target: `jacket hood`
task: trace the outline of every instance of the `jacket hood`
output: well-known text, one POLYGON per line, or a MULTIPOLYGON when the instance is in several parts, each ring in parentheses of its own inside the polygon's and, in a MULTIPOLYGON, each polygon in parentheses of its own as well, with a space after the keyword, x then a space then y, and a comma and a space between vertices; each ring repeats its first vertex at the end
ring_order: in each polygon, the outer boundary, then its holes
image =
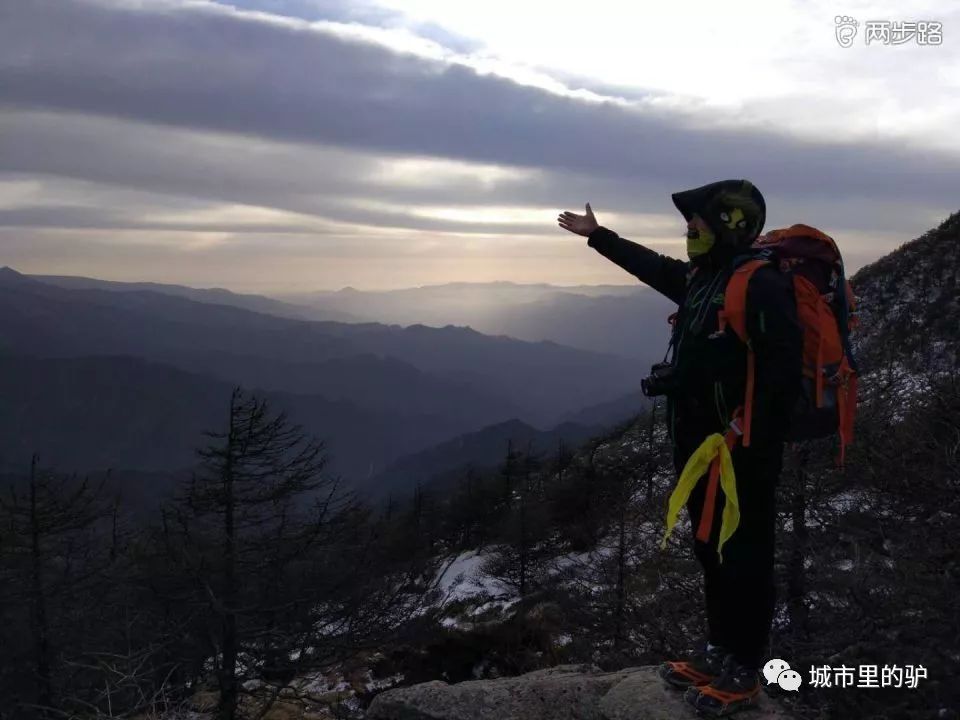
POLYGON ((694 214, 700 215, 718 239, 718 246, 739 249, 749 246, 760 234, 765 222, 765 201, 762 194, 750 181, 743 179, 729 179, 674 193, 671 197, 676 207, 688 222, 694 214))

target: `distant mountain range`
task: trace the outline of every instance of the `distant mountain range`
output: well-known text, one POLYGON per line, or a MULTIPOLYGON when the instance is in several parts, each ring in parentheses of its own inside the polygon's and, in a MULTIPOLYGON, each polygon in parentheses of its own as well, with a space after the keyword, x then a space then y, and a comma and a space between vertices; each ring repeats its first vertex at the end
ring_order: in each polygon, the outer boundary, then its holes
POLYGON ((531 341, 548 340, 572 347, 635 357, 648 365, 656 360, 668 338, 666 318, 674 309, 666 299, 638 282, 626 285, 564 286, 496 282, 492 283, 452 283, 389 291, 364 291, 348 288, 339 291, 287 295, 280 298, 299 307, 308 306, 324 313, 341 313, 360 320, 402 324, 463 325, 486 334, 507 336, 531 341))
POLYGON ((319 308, 293 304, 258 295, 242 294, 219 288, 199 289, 177 285, 146 282, 119 282, 72 276, 32 275, 28 276, 43 283, 69 289, 95 289, 119 292, 146 291, 181 297, 203 303, 225 305, 285 317, 308 320, 331 320, 345 322, 356 322, 358 318, 337 311, 325 312, 319 308))
MULTIPOLYGON (((196 448, 205 443, 204 432, 225 427, 232 384, 140 358, 124 357, 36 358, 0 355, 0 471, 24 471, 33 452, 40 453, 45 463, 66 471, 89 472, 104 469, 174 472, 194 465, 196 448)), ((350 403, 316 396, 265 392, 263 398, 324 441, 333 461, 332 468, 351 481, 362 479, 412 448, 429 446, 449 437, 448 421, 441 417, 365 411, 350 403)))
POLYGON ((489 337, 468 328, 309 321, 252 311, 250 307, 293 313, 288 306, 267 299, 197 290, 205 300, 191 299, 190 288, 157 289, 56 278, 43 281, 0 269, 0 350, 4 372, 0 408, 0 471, 21 468, 35 449, 60 467, 82 470, 115 467, 157 471, 179 468, 190 463, 202 430, 220 428, 230 387, 235 384, 259 390, 328 443, 337 470, 358 482, 383 471, 389 462, 465 433, 513 419, 537 428, 550 428, 590 406, 609 404, 599 414, 620 413, 644 372, 633 359, 565 347, 553 342, 523 342, 505 336, 489 337))
POLYGON ((12 353, 54 357, 98 355, 133 355, 254 387, 347 400, 370 410, 410 411, 445 414, 462 430, 512 417, 546 428, 582 407, 616 398, 638 387, 637 361, 622 357, 573 349, 548 341, 536 343, 486 336, 467 328, 312 322, 290 319, 148 291, 113 292, 96 289, 68 289, 42 283, 7 270, 0 272, 0 300, 7 311, 0 319, 0 348, 12 353))
POLYGON ((308 320, 328 320, 351 323, 370 322, 380 324, 443 326, 451 325, 467 327, 487 335, 503 335, 527 341, 549 341, 575 348, 636 358, 648 366, 661 355, 668 336, 667 316, 674 310, 668 300, 641 284, 561 286, 504 282, 474 283, 451 283, 388 291, 363 291, 348 287, 341 290, 281 295, 276 299, 255 295, 238 294, 222 289, 196 289, 177 285, 113 282, 80 277, 33 275, 32 279, 70 289, 94 289, 118 292, 149 291, 212 304, 226 305, 289 318, 308 320))

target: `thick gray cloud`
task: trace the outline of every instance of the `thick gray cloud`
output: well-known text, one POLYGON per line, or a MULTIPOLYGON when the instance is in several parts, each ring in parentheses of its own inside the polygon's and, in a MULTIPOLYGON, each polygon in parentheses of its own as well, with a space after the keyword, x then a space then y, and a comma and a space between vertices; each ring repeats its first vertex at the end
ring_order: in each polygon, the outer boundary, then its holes
POLYGON ((679 186, 693 179, 743 175, 771 180, 779 191, 829 198, 839 192, 849 196, 889 197, 953 204, 960 159, 940 153, 864 143, 842 144, 804 142, 768 131, 693 128, 676 116, 562 97, 459 66, 413 57, 292 22, 271 22, 212 7, 196 6, 175 10, 127 9, 73 1, 38 0, 8 5, 0 37, 0 80, 4 101, 9 105, 99 114, 297 142, 312 142, 379 152, 417 154, 545 168, 631 180, 652 178, 679 186))
MULTIPOLYGON (((156 239, 168 232, 221 232, 228 239, 203 251, 258 259, 266 252, 255 243, 301 251, 313 235, 324 244, 313 256, 355 258, 363 254, 347 238, 364 237, 364 248, 388 265, 390 244, 410 243, 411 234, 376 239, 370 228, 394 228, 428 235, 448 233, 559 235, 550 212, 539 229, 520 223, 467 223, 417 214, 417 208, 515 206, 580 209, 586 199, 602 212, 670 213, 668 192, 722 177, 750 176, 767 193, 772 225, 806 220, 857 236, 854 256, 865 260, 887 251, 898 232, 905 241, 956 208, 960 158, 950 154, 877 142, 816 142, 753 126, 733 129, 646 106, 638 92, 633 107, 563 96, 439 59, 427 59, 338 34, 325 25, 238 12, 222 6, 168 2, 124 7, 119 1, 33 0, 0 6, 0 172, 0 180, 40 179, 43 199, 0 208, 0 227, 29 229, 36 246, 101 256, 112 234, 88 248, 44 229, 142 231, 156 239), (486 182, 479 173, 397 182, 381 175, 384 161, 406 157, 445 159, 520 170, 486 182), (288 214, 253 222, 204 217, 221 205, 241 205, 288 214), (70 183, 88 183, 80 194, 70 183)), ((275 12, 293 16, 391 23, 372 6, 277 0, 275 12)), ((437 27, 421 33, 452 49, 469 44, 437 27)), ((148 256, 158 263, 166 240, 157 239, 148 256)), ((13 251, 10 231, 0 235, 0 250, 13 251)), ((30 244, 17 241, 15 257, 24 258, 30 244)), ((644 237, 665 237, 662 229, 645 231, 644 237)))
MULTIPOLYGON (((147 210, 202 209, 205 202, 260 206, 342 222, 419 230, 487 233, 532 231, 513 224, 475 224, 420 217, 402 210, 385 211, 363 207, 365 199, 413 209, 423 205, 464 207, 507 206, 572 207, 588 199, 603 219, 603 211, 673 213, 668 193, 683 186, 644 176, 624 179, 545 168, 512 176, 509 172, 489 183, 467 171, 454 177, 424 178, 419 183, 399 182, 378 175, 381 155, 312 144, 305 145, 229 136, 74 114, 14 112, 0 118, 0 135, 7 139, 2 164, 10 173, 36 173, 97 183, 100 190, 81 193, 80 201, 97 207, 106 227, 145 227, 136 214, 147 210), (127 210, 120 216, 115 209, 120 204, 127 210), (131 188, 142 193, 131 197, 131 188)), ((886 198, 856 197, 838 190, 832 197, 819 198, 771 190, 764 184, 773 225, 813 217, 830 228, 911 232, 934 223, 937 204, 919 201, 892 203, 886 198)), ((64 211, 52 203, 49 225, 63 226, 64 211)), ((553 212, 546 215, 540 233, 554 233, 553 212)), ((49 197, 62 195, 61 184, 49 182, 49 197)), ((45 224, 38 208, 29 209, 35 225, 45 224)), ((301 231, 304 223, 296 221, 291 229, 301 231)))

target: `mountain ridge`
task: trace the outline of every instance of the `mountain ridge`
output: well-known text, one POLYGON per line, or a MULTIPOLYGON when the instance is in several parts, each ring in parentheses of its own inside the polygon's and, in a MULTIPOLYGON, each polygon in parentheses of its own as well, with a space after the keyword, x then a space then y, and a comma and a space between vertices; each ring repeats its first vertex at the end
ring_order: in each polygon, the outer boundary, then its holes
POLYGON ((849 281, 859 299, 857 311, 860 325, 851 337, 855 352, 864 357, 867 371, 895 364, 909 370, 939 369, 948 370, 960 365, 960 337, 957 320, 960 315, 960 212, 952 214, 939 225, 861 269, 849 281))
POLYGON ((76 356, 88 354, 122 354, 148 357, 240 384, 255 384, 269 390, 318 393, 339 383, 362 394, 364 383, 355 373, 337 377, 329 371, 349 367, 341 362, 311 370, 308 365, 351 356, 389 356, 419 369, 424 379, 437 387, 414 395, 397 382, 389 392, 418 403, 446 407, 459 404, 468 413, 477 408, 477 426, 517 414, 536 425, 551 425, 561 416, 595 400, 616 397, 633 370, 630 360, 544 342, 532 343, 505 337, 489 337, 468 328, 450 326, 439 328, 417 325, 405 328, 374 323, 354 324, 281 318, 223 305, 208 304, 146 291, 69 290, 18 277, 14 281, 9 271, 0 283, 0 297, 9 311, 0 320, 1 344, 10 351, 47 356, 76 356), (455 404, 451 391, 470 393, 470 401, 455 404))
POLYGON ((47 275, 35 274, 27 276, 40 282, 68 289, 96 289, 118 292, 148 291, 213 304, 227 305, 282 317, 309 320, 319 320, 324 319, 342 322, 351 322, 356 319, 344 313, 328 313, 329 317, 323 317, 319 309, 287 303, 264 295, 241 293, 237 293, 228 289, 216 287, 206 288, 195 288, 183 285, 148 282, 109 281, 82 276, 47 275))
POLYGON ((515 418, 512 418, 453 438, 415 453, 407 454, 393 461, 379 473, 361 485, 374 498, 399 495, 421 485, 443 492, 466 472, 468 467, 480 472, 492 470, 504 458, 509 441, 518 449, 530 449, 535 452, 549 452, 555 450, 561 441, 570 448, 600 433, 604 428, 599 425, 582 425, 567 421, 547 430, 539 430, 515 418))
MULTIPOLYGON (((0 354, 0 463, 0 471, 22 471, 34 452, 60 467, 84 473, 114 467, 149 472, 175 472, 194 465, 194 448, 204 442, 203 431, 218 430, 225 424, 232 384, 144 358, 125 356, 89 356, 78 358, 43 358, 0 354)), ((444 437, 451 422, 446 417, 368 411, 343 399, 250 390, 326 443, 336 471, 345 474, 351 483, 406 452, 412 446, 428 447, 444 437)))

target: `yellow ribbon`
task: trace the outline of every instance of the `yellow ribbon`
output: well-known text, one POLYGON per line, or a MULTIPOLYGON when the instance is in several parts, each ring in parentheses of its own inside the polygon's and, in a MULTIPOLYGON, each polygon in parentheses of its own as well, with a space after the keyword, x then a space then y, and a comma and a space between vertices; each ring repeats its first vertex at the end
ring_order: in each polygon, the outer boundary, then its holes
POLYGON ((731 455, 723 435, 715 433, 707 437, 688 460, 669 499, 665 533, 661 543, 661 549, 665 549, 667 541, 670 536, 677 521, 680 510, 686 503, 693 489, 708 470, 713 459, 719 455, 720 459, 720 484, 725 497, 718 548, 718 554, 722 563, 722 547, 738 527, 740 516, 736 487, 736 480, 731 455))

